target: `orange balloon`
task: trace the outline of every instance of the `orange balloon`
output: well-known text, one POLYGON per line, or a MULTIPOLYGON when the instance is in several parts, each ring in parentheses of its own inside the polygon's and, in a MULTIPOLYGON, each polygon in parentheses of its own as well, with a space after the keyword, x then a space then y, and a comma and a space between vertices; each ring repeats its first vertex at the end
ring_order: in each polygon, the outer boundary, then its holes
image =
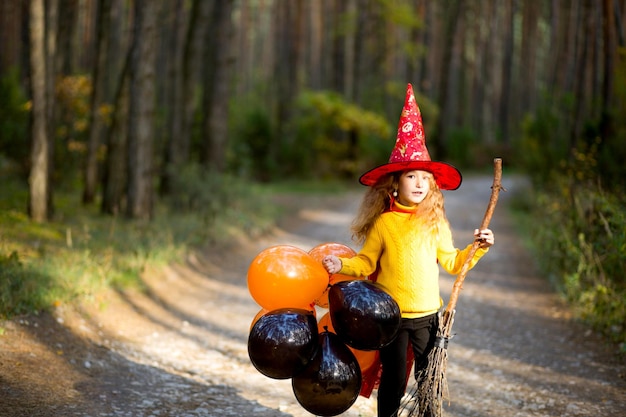
MULTIPOLYGON (((253 319, 251 323, 250 328, 251 329, 258 320, 270 311, 264 308, 261 308, 258 312, 253 319)), ((316 316, 317 318, 317 313, 314 307, 314 304, 311 304, 306 310, 311 312, 315 318, 316 316)))
POLYGON ((281 308, 300 308, 310 310, 313 303, 327 289, 329 282, 329 276, 321 263, 312 258, 306 251, 290 245, 277 245, 264 250, 256 256, 249 266, 247 277, 249 291, 254 300, 262 307, 268 310, 273 310, 281 308))
MULTIPOLYGON (((367 351, 355 349, 350 346, 348 346, 356 358, 362 373, 368 371, 374 364, 378 364, 377 363, 378 350, 373 350, 367 351)), ((321 332, 327 331, 337 334, 333 327, 329 311, 319 319, 318 324, 318 330, 321 334, 321 332)))
POLYGON ((346 257, 350 258, 356 255, 355 251, 349 247, 343 244, 332 242, 328 243, 325 243, 318 245, 310 250, 309 253, 313 258, 319 262, 322 262, 323 258, 328 255, 333 255, 341 257, 346 257))
POLYGON ((378 359, 379 351, 377 350, 373 350, 367 351, 355 349, 349 346, 348 346, 351 350, 355 356, 360 367, 362 373, 367 372, 373 365, 378 364, 377 357, 378 359))
MULTIPOLYGON (((349 247, 343 244, 331 242, 332 243, 323 243, 311 249, 309 253, 314 259, 321 263, 326 255, 334 255, 339 257, 350 258, 356 256, 356 252, 349 247)), ((354 277, 343 274, 331 274, 329 278, 329 285, 332 285, 338 282, 357 279, 359 278, 354 277)), ((328 287, 324 292, 321 297, 315 300, 315 302, 319 307, 328 308, 328 287)))
POLYGON ((250 326, 250 330, 258 320, 267 313, 270 311, 268 309, 262 308, 255 316, 252 321, 250 326))

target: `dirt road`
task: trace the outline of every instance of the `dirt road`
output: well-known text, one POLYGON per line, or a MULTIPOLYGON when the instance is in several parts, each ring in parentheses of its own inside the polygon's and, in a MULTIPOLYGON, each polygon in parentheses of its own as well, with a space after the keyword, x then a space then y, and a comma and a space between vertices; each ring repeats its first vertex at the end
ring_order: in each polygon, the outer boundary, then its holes
MULTIPOLYGON (((349 224, 360 201, 358 193, 324 198, 286 198, 290 211, 274 234, 254 242, 241 242, 228 248, 215 248, 190 256, 185 264, 145 273, 146 293, 133 292, 110 294, 79 310, 61 306, 52 314, 0 322, 3 333, 0 337, 0 416, 14 417, 89 416, 230 416, 311 417, 295 400, 289 380, 272 380, 255 371, 247 356, 247 337, 251 320, 260 309, 251 298, 246 286, 246 271, 252 259, 263 249, 276 244, 291 244, 307 250, 320 243, 333 241, 350 245, 349 224)), ((502 194, 491 225, 496 235, 496 245, 469 274, 459 300, 453 338, 450 344, 448 373, 450 399, 443 414, 452 417, 626 416, 626 369, 600 337, 571 321, 570 315, 537 272, 532 259, 517 236, 507 209, 511 195, 523 186, 523 181, 505 176, 502 184, 510 191, 502 194)), ((446 207, 458 247, 470 242, 473 229, 480 223, 490 192, 490 177, 467 178, 458 191, 446 193, 446 207)), ((375 416, 375 395, 368 399, 360 398, 344 417, 375 416)), ((445 300, 455 277, 441 275, 445 300)))

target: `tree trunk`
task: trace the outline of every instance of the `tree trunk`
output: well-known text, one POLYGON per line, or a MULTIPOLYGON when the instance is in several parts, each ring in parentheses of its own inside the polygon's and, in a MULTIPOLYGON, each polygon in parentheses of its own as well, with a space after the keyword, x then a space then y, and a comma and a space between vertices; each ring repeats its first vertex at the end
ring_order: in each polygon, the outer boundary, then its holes
POLYGON ((514 21, 514 17, 517 6, 517 0, 513 0, 506 4, 504 22, 505 31, 503 45, 503 57, 501 83, 501 90, 499 121, 500 132, 504 143, 510 143, 510 129, 509 125, 511 118, 510 113, 512 76, 514 48, 514 21))
POLYGON ((55 136, 57 124, 59 117, 58 106, 55 105, 56 101, 56 83, 59 76, 60 61, 58 59, 57 49, 59 10, 59 0, 49 0, 45 2, 45 55, 46 99, 46 112, 47 122, 46 122, 48 142, 48 162, 49 160, 48 173, 47 200, 48 218, 51 218, 54 212, 53 195, 53 174, 55 171, 55 136))
POLYGON ((416 6, 416 14, 422 24, 418 27, 413 29, 411 37, 412 41, 420 47, 415 65, 410 73, 416 90, 421 94, 427 93, 426 77, 427 75, 426 67, 427 63, 427 53, 425 52, 425 48, 428 43, 428 33, 426 21, 427 7, 427 2, 423 0, 420 0, 416 6))
POLYGON ((343 25, 342 17, 345 13, 348 3, 341 1, 334 2, 333 11, 333 27, 330 39, 331 46, 330 50, 332 62, 331 71, 329 75, 331 81, 330 86, 334 91, 341 92, 345 91, 345 78, 344 80, 346 64, 345 60, 346 58, 343 25))
POLYGON ((124 0, 112 0, 111 17, 108 50, 107 70, 105 75, 107 100, 113 102, 113 113, 110 127, 106 131, 106 156, 103 164, 101 213, 116 215, 125 211, 126 206, 125 193, 127 188, 128 178, 127 162, 128 158, 128 145, 129 79, 131 54, 130 37, 131 29, 127 28, 127 18, 129 14, 124 0))
POLYGON ((59 20, 63 23, 59 25, 58 41, 59 49, 59 56, 60 62, 58 67, 61 74, 74 74, 76 71, 76 64, 74 42, 78 20, 79 9, 78 0, 61 0, 59 11, 60 13, 59 20))
POLYGON ((29 179, 29 215, 35 222, 45 222, 48 218, 50 162, 49 157, 51 144, 48 136, 46 80, 45 25, 45 13, 44 0, 31 0, 29 13, 30 57, 32 108, 31 133, 32 146, 31 151, 31 165, 29 179))
POLYGON ((204 84, 204 100, 203 135, 205 139, 205 160, 208 167, 219 172, 224 172, 226 168, 226 145, 228 137, 228 118, 230 77, 233 60, 231 49, 233 29, 232 20, 233 0, 224 0, 215 3, 212 14, 211 27, 208 32, 209 36, 205 45, 214 45, 207 49, 208 55, 205 60, 207 67, 204 72, 206 76, 204 84))
POLYGON ((183 89, 181 123, 180 130, 172 140, 171 146, 177 148, 174 152, 178 153, 180 164, 189 161, 190 157, 193 122, 197 107, 196 94, 200 72, 200 68, 203 44, 210 19, 210 13, 216 2, 201 0, 194 0, 192 6, 189 24, 186 36, 183 57, 183 89))
POLYGON ((275 3, 275 41, 276 55, 273 65, 276 83, 275 88, 277 92, 276 99, 275 114, 273 120, 276 124, 276 134, 277 140, 273 141, 270 151, 270 158, 277 160, 281 146, 287 146, 284 139, 287 135, 287 126, 292 114, 293 103, 299 91, 298 76, 301 50, 299 48, 300 44, 302 15, 302 0, 275 3))
POLYGON ((483 83, 481 95, 482 97, 480 116, 477 133, 479 138, 483 138, 488 143, 492 143, 496 140, 493 133, 494 117, 491 106, 494 89, 493 82, 495 72, 494 68, 496 46, 497 35, 496 31, 497 25, 497 0, 487 0, 487 14, 486 18, 487 32, 484 40, 483 47, 485 51, 482 67, 482 77, 483 83))
POLYGON ((461 0, 451 0, 449 7, 445 12, 444 41, 439 90, 439 94, 440 114, 437 122, 436 135, 436 140, 431 142, 434 156, 439 159, 445 159, 446 155, 445 145, 447 132, 446 128, 449 122, 449 93, 450 71, 452 67, 453 50, 457 24, 460 14, 461 4, 461 0))
POLYGON ((124 192, 126 188, 128 173, 127 166, 128 120, 127 116, 129 112, 129 77, 131 54, 130 49, 126 54, 126 58, 119 77, 114 102, 115 111, 113 117, 112 124, 108 132, 107 143, 107 155, 105 160, 103 178, 103 196, 100 210, 104 213, 116 215, 124 210, 124 192))
POLYGON ((538 32, 539 6, 538 1, 523 1, 522 43, 520 59, 524 66, 520 68, 521 85, 520 94, 521 101, 519 113, 522 117, 533 108, 535 103, 536 83, 536 56, 538 32))
POLYGON ((485 64, 485 55, 486 51, 482 42, 484 38, 482 34, 484 23, 482 14, 484 1, 480 0, 474 6, 472 13, 475 18, 469 20, 467 31, 469 35, 467 42, 471 42, 471 49, 476 50, 472 57, 466 58, 467 62, 467 76, 469 80, 467 102, 466 107, 473 110, 471 112, 467 111, 462 112, 472 116, 469 125, 477 134, 480 130, 480 122, 483 109, 481 106, 483 98, 484 87, 483 73, 482 69, 485 64))
POLYGON ((344 29, 344 55, 345 65, 343 79, 344 77, 344 83, 343 96, 349 101, 353 102, 355 99, 355 79, 354 75, 355 71, 355 63, 356 53, 355 49, 356 45, 356 34, 355 23, 357 18, 358 10, 355 0, 347 0, 346 11, 346 19, 350 19, 353 23, 347 25, 349 29, 344 29))
POLYGON ((87 204, 92 203, 95 197, 96 188, 98 181, 98 151, 102 142, 102 134, 105 127, 100 112, 100 108, 104 101, 105 86, 104 79, 104 70, 106 69, 108 45, 108 37, 107 35, 110 31, 110 24, 111 0, 98 0, 98 6, 95 49, 96 62, 93 67, 92 78, 92 93, 90 107, 90 119, 87 144, 87 152, 84 173, 84 178, 83 203, 87 204))
POLYGON ((5 0, 0 3, 0 37, 3 41, 0 45, 0 74, 7 74, 10 68, 19 67, 21 55, 25 49, 25 45, 21 42, 22 18, 23 9, 21 0, 5 0))
POLYGON ((566 49, 564 52, 564 58, 563 71, 559 73, 561 91, 568 93, 573 92, 578 81, 578 77, 576 64, 580 53, 580 45, 581 37, 577 35, 581 27, 583 18, 582 13, 582 4, 583 0, 571 0, 570 8, 565 8, 567 15, 568 23, 566 29, 566 49))
POLYGON ((158 3, 151 0, 136 0, 134 34, 130 72, 129 133, 129 149, 128 158, 129 178, 127 194, 127 217, 148 220, 152 217, 153 201, 153 140, 155 132, 154 125, 155 91, 155 72, 157 44, 157 29, 158 3))
POLYGON ((603 0, 603 23, 602 21, 604 52, 603 59, 602 90, 602 98, 600 124, 601 137, 605 140, 613 136, 613 117, 611 113, 613 98, 615 63, 615 56, 617 48, 617 32, 613 23, 615 19, 613 4, 613 0, 603 0))
POLYGON ((307 4, 309 9, 310 41, 310 52, 308 55, 308 71, 309 75, 308 84, 311 89, 316 90, 322 89, 322 80, 323 76, 322 72, 323 40, 323 26, 324 18, 322 8, 322 2, 314 1, 307 4))
POLYGON ((582 18, 580 22, 580 26, 576 31, 580 47, 580 51, 574 64, 577 81, 574 85, 574 96, 576 99, 574 102, 574 112, 571 120, 570 139, 570 147, 573 149, 582 136, 583 125, 586 121, 585 108, 586 101, 585 88, 587 78, 589 74, 587 62, 589 54, 590 44, 594 38, 592 29, 593 25, 592 0, 583 0, 581 14, 582 18))
POLYGON ((188 19, 185 12, 183 0, 177 0, 172 3, 174 8, 171 12, 174 14, 168 49, 168 83, 167 87, 169 99, 166 103, 168 109, 167 118, 167 136, 165 148, 164 165, 161 174, 160 194, 165 195, 171 193, 172 177, 178 168, 185 161, 180 136, 183 124, 184 92, 183 62, 185 33, 187 33, 188 19))

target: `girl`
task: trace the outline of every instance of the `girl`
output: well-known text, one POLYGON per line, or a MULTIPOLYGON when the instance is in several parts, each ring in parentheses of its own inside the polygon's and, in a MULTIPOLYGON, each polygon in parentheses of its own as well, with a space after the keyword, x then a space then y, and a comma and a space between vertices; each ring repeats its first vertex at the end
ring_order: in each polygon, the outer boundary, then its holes
MULTIPOLYGON (((457 169, 447 163, 431 161, 425 145, 421 116, 409 84, 404 108, 401 116, 396 144, 388 163, 365 173, 360 179, 361 183, 370 187, 365 195, 352 228, 355 241, 364 246, 354 258, 341 258, 331 255, 325 257, 322 263, 330 274, 338 273, 355 276, 375 276, 376 283, 397 302, 401 311, 401 327, 395 340, 380 350, 382 371, 378 392, 378 417, 395 417, 406 388, 407 364, 407 351, 410 343, 415 360, 415 374, 426 368, 428 355, 436 337, 438 312, 443 304, 439 291, 439 265, 450 274, 459 274, 472 244, 461 250, 454 247, 450 226, 445 214, 442 189, 455 190, 461 185, 461 175, 457 169)), ((494 235, 490 229, 474 230, 474 238, 481 242, 470 264, 472 268, 494 243, 494 235)))

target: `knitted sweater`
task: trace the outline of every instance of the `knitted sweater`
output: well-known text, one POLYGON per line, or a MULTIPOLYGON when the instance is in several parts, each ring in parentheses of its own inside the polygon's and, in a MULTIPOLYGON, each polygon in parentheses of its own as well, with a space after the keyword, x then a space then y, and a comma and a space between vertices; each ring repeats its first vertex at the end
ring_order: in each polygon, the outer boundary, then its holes
MULTIPOLYGON (((378 269, 376 283, 398 303, 403 318, 418 318, 437 312, 443 304, 439 288, 439 265, 447 272, 454 275, 459 274, 472 244, 461 250, 454 247, 450 227, 445 220, 440 221, 437 233, 428 231, 422 221, 408 212, 389 211, 380 215, 373 225, 360 252, 354 258, 341 258, 342 266, 340 273, 353 276, 370 276, 378 269)), ((472 268, 476 263, 489 249, 478 248, 470 264, 472 268)))

